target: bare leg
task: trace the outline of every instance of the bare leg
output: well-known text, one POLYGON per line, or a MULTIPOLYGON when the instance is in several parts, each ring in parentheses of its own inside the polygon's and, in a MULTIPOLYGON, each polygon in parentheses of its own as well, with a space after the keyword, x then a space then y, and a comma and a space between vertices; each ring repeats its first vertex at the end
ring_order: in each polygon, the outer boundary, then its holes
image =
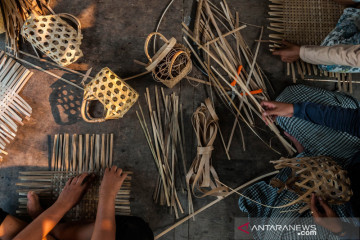
POLYGON ((90 240, 93 233, 94 227, 94 222, 90 223, 70 222, 66 223, 62 223, 57 225, 51 233, 57 240, 90 240))
POLYGON ((305 149, 304 148, 297 140, 297 139, 289 134, 290 133, 284 132, 285 136, 287 136, 289 139, 290 140, 292 141, 296 148, 298 152, 299 153, 305 152, 304 151, 305 149))
POLYGON ((8 215, 4 220, 0 226, 0 239, 5 240, 10 240, 14 238, 17 234, 27 226, 27 223, 21 220, 10 215, 8 215))
MULTIPOLYGON (((90 240, 93 232, 94 227, 94 223, 67 222, 69 223, 61 223, 56 226, 51 232, 52 236, 59 240, 90 240)), ((27 206, 28 212, 30 217, 34 219, 41 214, 45 210, 40 206, 39 198, 37 194, 33 192, 29 192, 27 196, 28 198, 27 206)))

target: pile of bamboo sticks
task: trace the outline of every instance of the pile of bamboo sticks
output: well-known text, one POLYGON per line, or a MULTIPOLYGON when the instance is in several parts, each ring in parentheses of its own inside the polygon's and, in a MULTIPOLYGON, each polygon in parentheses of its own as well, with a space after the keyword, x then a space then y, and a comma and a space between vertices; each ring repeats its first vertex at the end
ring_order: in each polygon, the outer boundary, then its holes
MULTIPOLYGON (((94 172, 96 177, 81 202, 66 215, 66 218, 72 220, 94 220, 96 216, 99 190, 104 169, 113 165, 113 152, 114 138, 113 134, 87 134, 81 135, 73 134, 70 139, 70 134, 56 134, 54 137, 51 158, 51 171, 42 171, 20 172, 19 181, 17 184, 19 196, 19 210, 16 212, 21 215, 26 214, 27 195, 28 191, 33 191, 39 194, 41 200, 46 204, 50 204, 54 202, 60 194, 68 179, 77 175, 83 172, 94 172)), ((128 176, 125 180, 122 187, 116 197, 115 207, 117 215, 131 215, 130 202, 131 184, 132 172, 127 172, 128 176)))
POLYGON ((4 24, 6 34, 6 38, 11 47, 14 48, 16 53, 18 49, 18 43, 20 36, 20 32, 24 22, 31 14, 40 15, 44 15, 49 1, 45 0, 2 0, 0 3, 0 9, 1 13, 4 24))
MULTIPOLYGON (((7 155, 5 148, 8 143, 15 138, 18 129, 18 125, 23 125, 23 118, 29 119, 33 110, 28 103, 18 95, 23 88, 32 75, 32 72, 27 69, 10 57, 9 57, 2 51, 0 51, 0 153, 7 155)), ((2 160, 1 155, 0 160, 2 160)))
MULTIPOLYGON (((136 113, 138 117, 157 167, 159 174, 153 196, 154 201, 161 205, 166 205, 174 210, 176 218, 179 218, 179 212, 184 213, 183 207, 179 199, 179 192, 177 188, 184 189, 183 185, 187 171, 186 166, 186 159, 184 145, 184 129, 182 111, 182 105, 179 101, 179 97, 174 92, 170 95, 165 95, 163 88, 161 88, 161 96, 157 87, 155 87, 155 106, 153 107, 149 90, 147 87, 145 97, 148 107, 151 126, 151 130, 148 125, 143 111, 139 103, 140 111, 136 113), (182 165, 183 170, 182 174, 178 171, 182 168, 178 164, 182 165), (152 130, 152 135, 149 131, 152 130)), ((190 215, 193 211, 193 206, 190 188, 187 182, 186 187, 188 202, 188 209, 190 215)))
MULTIPOLYGON (((243 122, 267 145, 275 151, 265 140, 263 140, 255 130, 255 117, 261 118, 262 106, 261 108, 260 101, 269 99, 267 92, 266 76, 258 64, 257 60, 259 53, 260 42, 258 42, 255 53, 251 51, 240 31, 248 25, 240 26, 239 15, 237 11, 233 17, 227 2, 223 0, 218 7, 209 0, 199 0, 194 30, 193 32, 183 23, 183 31, 187 37, 191 39, 196 47, 195 49, 184 36, 184 39, 211 82, 220 97, 234 115, 235 119, 232 131, 227 146, 229 150, 235 129, 238 125, 242 136, 242 133, 239 121, 243 122), (230 88, 235 100, 230 96, 225 88, 230 88)), ((271 123, 267 126, 272 130, 289 153, 291 154, 295 151, 291 146, 281 135, 275 124, 271 123)), ((260 41, 263 33, 263 27, 257 27, 260 29, 260 41)))

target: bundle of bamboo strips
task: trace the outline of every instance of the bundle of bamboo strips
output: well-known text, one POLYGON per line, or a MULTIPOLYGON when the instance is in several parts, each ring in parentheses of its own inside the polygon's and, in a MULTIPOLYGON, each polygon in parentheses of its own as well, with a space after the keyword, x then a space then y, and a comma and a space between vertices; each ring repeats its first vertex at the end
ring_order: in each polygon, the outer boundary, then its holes
MULTIPOLYGON (((179 199, 177 187, 183 188, 184 177, 187 172, 184 144, 184 129, 182 113, 182 104, 179 103, 179 98, 174 92, 170 95, 165 95, 163 88, 161 88, 161 96, 157 87, 155 87, 155 107, 153 107, 148 87, 146 90, 145 97, 148 107, 152 131, 152 136, 146 122, 146 118, 140 105, 140 114, 137 112, 138 117, 157 167, 159 174, 156 187, 154 191, 153 198, 155 202, 161 205, 166 205, 174 210, 176 218, 179 218, 179 212, 184 213, 182 205, 179 199), (180 161, 181 158, 183 173, 178 172, 180 161), (179 119, 181 119, 181 126, 179 119), (162 96, 162 102, 160 98, 162 96), (163 103, 161 108, 161 102, 163 103)), ((190 215, 193 211, 193 206, 189 184, 186 182, 186 188, 188 200, 188 209, 190 215)))
MULTIPOLYGON (((270 41, 270 51, 273 51, 281 47, 281 40, 285 39, 290 42, 300 45, 320 45, 325 38, 334 28, 344 10, 344 6, 332 0, 270 0, 269 8, 270 10, 269 14, 270 26, 267 28, 272 31, 269 35, 270 41)), ((320 69, 315 65, 303 62, 301 59, 293 63, 287 63, 287 75, 291 77, 295 84, 298 76, 304 80, 309 80, 315 76, 319 76, 319 82, 323 77, 337 79, 339 89, 344 88, 345 91, 352 92, 351 74, 327 72, 320 69)))
POLYGON ((209 98, 205 100, 205 104, 203 104, 197 109, 193 115, 192 122, 198 143, 197 146, 197 154, 186 176, 186 181, 191 187, 194 196, 200 198, 208 196, 224 196, 228 194, 228 189, 222 186, 218 182, 219 178, 215 169, 212 164, 211 156, 214 148, 213 145, 218 133, 219 127, 218 121, 219 119, 212 105, 214 105, 209 98), (197 195, 198 191, 201 195, 197 195))
POLYGON ((2 20, 4 24, 6 34, 6 38, 12 48, 17 52, 18 48, 18 43, 21 29, 26 19, 32 14, 39 15, 43 15, 48 7, 48 2, 50 1, 44 0, 2 0, 0 3, 0 10, 2 14, 2 20))
MULTIPOLYGON (((113 165, 113 154, 114 138, 113 134, 89 134, 81 135, 73 134, 70 139, 70 134, 56 134, 54 137, 51 158, 51 171, 43 171, 21 172, 19 178, 20 182, 17 183, 19 196, 19 209, 17 213, 22 214, 26 214, 26 205, 27 201, 26 196, 28 191, 33 191, 39 194, 41 199, 45 201, 49 204, 55 201, 69 178, 77 175, 83 172, 94 172, 97 176, 87 192, 81 202, 66 215, 66 218, 73 220, 94 220, 96 215, 99 190, 104 169, 113 165)), ((132 172, 127 172, 128 176, 125 180, 123 185, 116 197, 116 215, 131 215, 130 205, 131 179, 132 172)))
MULTIPOLYGON (((23 125, 23 118, 29 119, 33 110, 28 103, 22 98, 18 94, 23 88, 32 75, 32 72, 31 72, 13 59, 9 57, 2 51, 0 51, 0 153, 8 155, 4 148, 9 142, 15 138, 18 127, 18 125, 23 125)), ((0 158, 2 160, 1 155, 0 158)))
MULTIPOLYGON (((234 132, 238 125, 242 136, 242 131, 239 122, 239 120, 244 122, 263 142, 275 151, 279 153, 263 140, 255 130, 255 117, 261 117, 262 108, 259 101, 269 99, 266 86, 266 76, 260 67, 257 63, 257 59, 259 51, 260 42, 258 42, 255 53, 251 52, 250 48, 240 32, 246 25, 240 27, 238 11, 234 18, 225 0, 220 3, 220 9, 208 0, 199 0, 194 33, 183 23, 183 31, 194 43, 203 54, 199 54, 192 46, 186 38, 183 38, 193 53, 200 65, 206 72, 211 83, 215 85, 215 89, 225 105, 229 105, 231 111, 235 117, 233 128, 226 148, 229 150, 234 132), (230 88, 236 100, 231 98, 225 88, 226 87, 230 88)), ((295 151, 291 146, 281 135, 274 123, 267 125, 275 134, 287 150, 290 155, 295 151)), ((263 33, 263 27, 258 27, 261 28, 260 41, 263 33)))

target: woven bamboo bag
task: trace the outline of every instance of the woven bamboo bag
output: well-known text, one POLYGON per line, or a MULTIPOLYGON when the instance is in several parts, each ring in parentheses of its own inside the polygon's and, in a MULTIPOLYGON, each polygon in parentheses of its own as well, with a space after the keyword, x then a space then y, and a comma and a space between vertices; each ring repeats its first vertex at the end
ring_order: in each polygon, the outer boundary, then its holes
POLYGON ((66 66, 71 64, 78 60, 83 54, 80 48, 81 42, 83 37, 81 33, 81 25, 79 20, 73 15, 64 13, 42 16, 34 16, 34 15, 27 19, 22 28, 21 35, 35 47, 52 59, 55 62, 61 66, 66 66), (64 19, 71 20, 77 27, 77 31, 68 23, 64 19))
POLYGON ((84 89, 84 96, 81 109, 82 118, 87 122, 103 122, 110 119, 115 119, 122 118, 125 114, 132 106, 137 100, 139 96, 138 93, 127 84, 119 78, 116 74, 106 67, 101 70, 93 79, 93 80, 86 85, 84 89), (105 116, 102 118, 94 118, 89 115, 89 102, 97 100, 103 104, 105 109, 105 116))
POLYGON ((189 74, 192 68, 192 64, 190 56, 190 50, 183 45, 179 43, 177 43, 175 37, 168 40, 160 33, 154 32, 149 34, 145 42, 144 50, 149 62, 146 68, 148 71, 152 71, 154 79, 161 82, 168 87, 172 88, 182 79, 189 74), (156 53, 153 57, 150 57, 148 50, 148 46, 152 37, 158 35, 165 43, 156 53))
POLYGON ((291 168, 291 175, 285 183, 273 178, 270 184, 281 189, 279 191, 286 189, 294 192, 300 196, 296 201, 296 203, 301 202, 307 203, 307 206, 300 210, 301 213, 309 208, 312 193, 313 193, 325 200, 330 204, 339 205, 349 201, 353 193, 350 186, 350 180, 347 176, 347 171, 343 170, 336 162, 329 157, 321 156, 316 157, 308 157, 287 159, 285 158, 275 161, 270 161, 274 164, 276 169, 291 168))

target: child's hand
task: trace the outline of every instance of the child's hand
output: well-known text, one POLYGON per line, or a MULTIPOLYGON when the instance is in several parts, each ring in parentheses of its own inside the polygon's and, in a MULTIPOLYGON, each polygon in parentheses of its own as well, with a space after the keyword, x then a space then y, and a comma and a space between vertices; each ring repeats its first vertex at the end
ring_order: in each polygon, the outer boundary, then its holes
POLYGON ((66 184, 59 196, 56 202, 56 203, 69 210, 77 204, 81 199, 85 193, 87 189, 90 182, 89 179, 92 180, 93 176, 86 173, 84 173, 76 177, 72 178, 69 179, 66 184))

